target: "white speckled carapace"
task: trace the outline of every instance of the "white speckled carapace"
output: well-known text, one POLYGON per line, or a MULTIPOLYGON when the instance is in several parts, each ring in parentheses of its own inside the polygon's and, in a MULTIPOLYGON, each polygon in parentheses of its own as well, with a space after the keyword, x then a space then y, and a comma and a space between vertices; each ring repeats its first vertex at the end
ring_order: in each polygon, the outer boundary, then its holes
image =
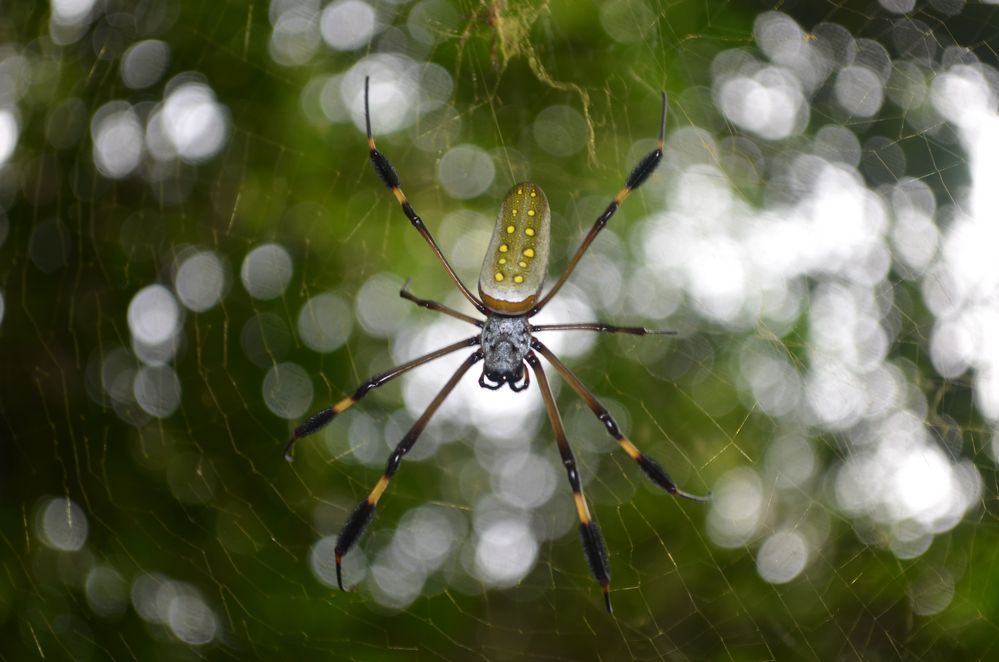
POLYGON ((484 303, 491 311, 504 315, 517 315, 528 311, 536 302, 547 273, 550 241, 550 212, 547 199, 541 188, 531 182, 521 182, 511 188, 502 201, 493 234, 480 272, 479 293, 484 303))

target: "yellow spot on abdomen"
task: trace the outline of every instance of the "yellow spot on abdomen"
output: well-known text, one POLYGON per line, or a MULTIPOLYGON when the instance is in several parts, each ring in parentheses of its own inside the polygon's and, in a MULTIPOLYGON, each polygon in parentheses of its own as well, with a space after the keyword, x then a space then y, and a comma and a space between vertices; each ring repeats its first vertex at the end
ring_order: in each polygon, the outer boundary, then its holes
POLYGON ((521 268, 525 268, 528 266, 526 261, 521 261, 520 260, 519 265, 521 268))
POLYGON ((518 275, 514 277, 514 282, 519 284, 523 282, 525 277, 518 275))
POLYGON ((499 251, 503 253, 507 252, 509 248, 507 244, 501 244, 499 247, 499 251))
POLYGON ((503 274, 500 272, 496 272, 494 277, 497 282, 501 282, 505 279, 504 278, 503 274))
POLYGON ((509 225, 508 227, 507 225, 506 231, 509 235, 510 234, 514 233, 515 229, 515 226, 513 225, 509 225))
POLYGON ((527 236, 531 237, 535 236, 535 230, 532 228, 526 228, 525 233, 527 236))
POLYGON ((535 215, 535 211, 533 209, 529 209, 528 212, 528 216, 532 217, 535 215))
POLYGON ((535 254, 534 250, 530 248, 526 248, 523 253, 525 257, 530 258, 534 258, 535 254))
POLYGON ((498 264, 503 265, 505 265, 507 262, 506 258, 501 258, 498 260, 498 264))

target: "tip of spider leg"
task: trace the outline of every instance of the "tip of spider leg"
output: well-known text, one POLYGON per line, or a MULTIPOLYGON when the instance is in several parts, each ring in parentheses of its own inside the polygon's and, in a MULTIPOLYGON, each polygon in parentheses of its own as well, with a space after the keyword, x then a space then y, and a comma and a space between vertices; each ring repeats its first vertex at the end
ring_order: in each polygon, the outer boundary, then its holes
POLYGON ((366 134, 368 139, 369 150, 374 150, 371 128, 369 106, 369 76, 365 76, 364 87, 364 101, 366 134))
POLYGON ((676 488, 675 495, 692 501, 699 502, 708 502, 712 500, 712 495, 710 492, 706 495, 697 495, 689 493, 676 488))
POLYGON ((294 447, 298 437, 292 436, 285 446, 283 452, 283 456, 286 461, 290 463, 294 461, 294 447))
POLYGON ((606 609, 609 614, 613 614, 613 610, 611 602, 609 595, 609 586, 606 582, 601 585, 606 609))
POLYGON ((347 589, 345 589, 342 580, 342 571, 341 564, 342 556, 340 553, 336 553, 335 558, 336 577, 338 586, 341 591, 347 592, 347 589))

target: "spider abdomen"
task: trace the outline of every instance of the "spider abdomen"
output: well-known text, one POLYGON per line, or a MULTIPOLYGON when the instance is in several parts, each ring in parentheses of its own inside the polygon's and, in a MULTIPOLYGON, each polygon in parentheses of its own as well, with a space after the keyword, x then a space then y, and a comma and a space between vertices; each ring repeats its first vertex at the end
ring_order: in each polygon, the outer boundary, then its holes
POLYGON ((502 201, 493 234, 480 272, 479 292, 484 304, 492 311, 505 315, 518 315, 530 310, 536 302, 547 273, 550 241, 550 212, 547 198, 540 187, 530 182, 521 182, 511 188, 502 201))

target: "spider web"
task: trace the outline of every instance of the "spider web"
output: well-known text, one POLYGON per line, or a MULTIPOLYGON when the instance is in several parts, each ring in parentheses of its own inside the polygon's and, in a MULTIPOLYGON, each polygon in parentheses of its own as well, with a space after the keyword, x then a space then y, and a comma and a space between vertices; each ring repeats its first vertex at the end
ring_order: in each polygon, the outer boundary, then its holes
POLYGON ((994 430, 999 411, 996 157, 999 139, 996 8, 957 0, 766 4, 641 0, 594 4, 448 1, 400 2, 141 3, 61 1, 5 5, 0 63, 0 365, 4 367, 0 608, 6 657, 105 659, 164 657, 543 659, 991 657, 997 637, 994 430), (633 443, 662 464, 683 490, 713 495, 708 505, 680 501, 656 491, 576 396, 549 370, 587 495, 608 547, 615 615, 608 616, 580 549, 574 506, 537 390, 486 392, 468 375, 445 402, 390 484, 371 527, 343 565, 349 594, 336 591, 332 549, 344 520, 376 482, 391 450, 466 355, 459 351, 383 386, 299 445, 294 464, 281 461, 281 448, 294 425, 376 373, 474 333, 474 328, 399 300, 399 287, 472 313, 365 161, 363 77, 370 76, 374 133, 402 177, 404 189, 464 281, 474 285, 499 201, 510 184, 529 178, 545 188, 553 209, 553 278, 655 137, 660 88, 670 93, 666 155, 658 173, 625 203, 538 323, 598 320, 676 330, 672 338, 548 332, 542 338, 605 404, 633 443))

